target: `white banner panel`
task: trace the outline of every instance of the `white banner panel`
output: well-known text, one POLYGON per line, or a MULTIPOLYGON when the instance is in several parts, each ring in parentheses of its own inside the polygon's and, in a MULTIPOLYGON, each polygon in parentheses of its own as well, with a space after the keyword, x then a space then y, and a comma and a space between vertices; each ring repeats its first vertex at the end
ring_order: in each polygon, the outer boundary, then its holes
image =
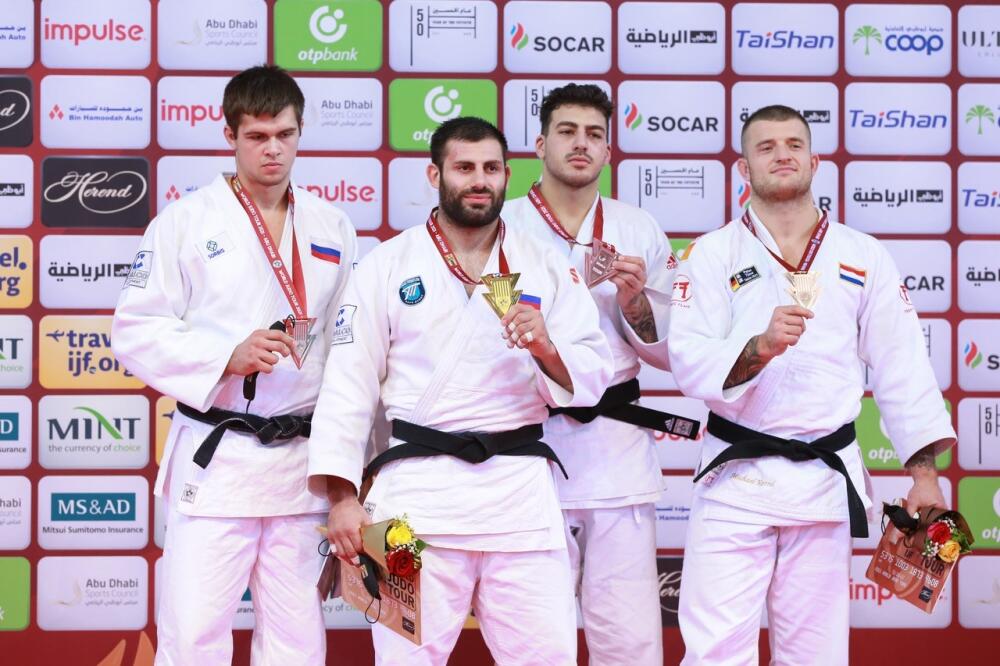
POLYGON ((726 13, 722 4, 707 2, 622 2, 618 8, 618 67, 624 74, 697 74, 714 75, 723 72, 725 62, 726 13))
POLYGON ((389 67, 398 72, 465 72, 488 73, 494 71, 497 65, 497 4, 484 0, 466 1, 448 0, 431 2, 426 0, 396 0, 389 5, 389 67))
POLYGON ((157 4, 157 23, 158 27, 157 56, 159 67, 170 70, 240 70, 267 61, 267 6, 264 0, 212 0, 209 4, 203 0, 160 0, 157 4))

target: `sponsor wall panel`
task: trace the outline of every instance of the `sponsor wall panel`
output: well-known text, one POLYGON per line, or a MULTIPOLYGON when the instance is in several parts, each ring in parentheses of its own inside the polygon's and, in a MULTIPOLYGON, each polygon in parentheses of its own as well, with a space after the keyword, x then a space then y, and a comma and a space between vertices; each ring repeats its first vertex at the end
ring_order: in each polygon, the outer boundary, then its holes
MULTIPOLYGON (((120 640, 153 633, 155 605, 148 580, 164 543, 165 510, 150 492, 175 406, 119 367, 109 350, 109 317, 149 217, 235 166, 222 132, 221 89, 233 72, 259 62, 276 62, 291 70, 307 96, 295 183, 346 211, 358 229, 360 256, 403 229, 423 223, 438 194, 425 179, 430 132, 446 119, 467 113, 498 121, 509 137, 514 175, 507 196, 519 196, 538 175, 534 144, 543 92, 566 81, 594 82, 613 94, 612 163, 602 172, 601 191, 647 209, 679 249, 742 212, 752 192, 736 170, 741 124, 756 108, 780 101, 805 113, 821 163, 813 185, 816 205, 833 218, 885 240, 921 322, 930 360, 959 432, 959 447, 937 459, 947 498, 971 518, 978 552, 963 559, 938 611, 925 617, 866 587, 863 571, 877 536, 879 502, 905 495, 908 487, 873 398, 865 397, 858 427, 865 464, 874 475, 872 538, 856 540, 850 591, 852 626, 873 629, 852 634, 852 664, 876 659, 887 640, 915 645, 926 630, 942 644, 961 642, 965 663, 992 663, 994 634, 965 630, 997 628, 1000 443, 1000 263, 1000 8, 990 3, 811 3, 374 0, 4 0, 0 32, 0 342, 0 631, 11 631, 13 658, 61 659, 71 643, 86 662, 99 663, 120 640), (128 492, 135 495, 135 523, 101 515, 52 520, 52 493, 113 496, 110 508, 127 517, 128 492), (101 604, 101 590, 123 593, 117 610, 101 604), (101 528, 120 541, 92 541, 101 528)), ((653 433, 668 489, 657 505, 657 546, 668 664, 682 656, 676 617, 683 538, 701 443, 653 433)), ((370 638, 362 615, 335 600, 324 603, 325 619, 349 662, 370 660, 370 638)), ((642 365, 643 404, 705 420, 705 404, 680 395, 672 374, 642 365)), ((246 593, 234 626, 246 630, 254 625, 252 598, 246 593)), ((455 663, 483 663, 463 637, 455 663)), ((237 631, 237 651, 245 648, 247 632, 237 631)))

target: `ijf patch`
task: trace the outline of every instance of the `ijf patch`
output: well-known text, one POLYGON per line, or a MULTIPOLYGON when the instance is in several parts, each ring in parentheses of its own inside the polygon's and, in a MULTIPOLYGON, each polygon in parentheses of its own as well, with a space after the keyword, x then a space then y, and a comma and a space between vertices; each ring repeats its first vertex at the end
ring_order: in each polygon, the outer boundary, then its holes
POLYGON ((190 484, 185 484, 182 493, 180 501, 187 503, 194 503, 195 501, 198 490, 198 486, 190 484))
POLYGON ((198 248, 204 260, 208 262, 233 250, 234 245, 228 233, 223 232, 210 238, 200 241, 198 248))
POLYGON ((424 285, 420 276, 416 276, 407 279, 402 282, 399 288, 399 295, 401 300, 404 304, 412 306, 418 304, 424 299, 426 292, 424 285))
POLYGON ((312 256, 323 261, 339 265, 341 261, 341 249, 339 245, 330 241, 318 240, 313 240, 310 244, 310 249, 312 256))
POLYGON ((134 286, 140 288, 145 288, 150 275, 153 252, 145 250, 140 250, 137 254, 132 263, 130 270, 123 287, 129 287, 134 286))
POLYGON ((751 265, 738 271, 730 277, 730 286, 732 291, 735 292, 741 287, 761 277, 761 276, 755 266, 751 265))
POLYGON ((353 342, 353 318, 357 309, 355 305, 346 304, 341 306, 334 324, 334 329, 331 335, 331 345, 345 344, 353 342))
POLYGON ((839 275, 840 279, 858 286, 863 287, 865 286, 866 274, 865 270, 857 268, 841 263, 839 265, 839 275))

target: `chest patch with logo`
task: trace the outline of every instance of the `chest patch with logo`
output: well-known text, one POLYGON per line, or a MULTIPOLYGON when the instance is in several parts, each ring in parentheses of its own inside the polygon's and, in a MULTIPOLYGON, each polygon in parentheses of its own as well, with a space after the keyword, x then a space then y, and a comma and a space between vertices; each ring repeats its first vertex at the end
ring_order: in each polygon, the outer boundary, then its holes
POLYGON ((401 284, 399 288, 399 295, 402 302, 407 305, 415 305, 421 302, 425 297, 426 291, 420 276, 405 279, 401 284))
POLYGON ((228 253, 231 253, 235 246, 227 232, 223 232, 209 238, 201 240, 198 245, 199 251, 205 261, 210 262, 228 253))
POLYGON ((761 276, 756 267, 751 265, 738 271, 731 276, 729 281, 731 290, 735 292, 743 286, 751 282, 760 278, 761 276))

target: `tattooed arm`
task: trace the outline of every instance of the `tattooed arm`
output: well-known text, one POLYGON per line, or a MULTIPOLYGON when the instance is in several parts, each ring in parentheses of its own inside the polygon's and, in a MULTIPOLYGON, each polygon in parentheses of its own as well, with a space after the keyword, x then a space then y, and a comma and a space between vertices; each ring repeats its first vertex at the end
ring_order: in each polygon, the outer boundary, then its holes
POLYGON ((762 356, 759 349, 760 335, 753 337, 749 340, 733 366, 723 385, 724 390, 736 386, 737 386, 754 378, 764 367, 769 361, 771 357, 766 358, 762 356))
POLYGON ((630 307, 622 309, 623 316, 639 338, 647 344, 655 343, 658 339, 655 321, 651 305, 646 295, 640 292, 634 300, 630 307))
POLYGON ((940 508, 947 508, 948 503, 940 488, 934 458, 934 452, 940 448, 946 448, 947 440, 940 440, 926 446, 915 453, 905 462, 905 468, 913 479, 913 485, 906 498, 906 510, 912 514, 922 508, 932 506, 940 508))
POLYGON ((765 332, 750 339, 735 362, 723 385, 723 390, 737 386, 754 378, 771 359, 783 353, 790 346, 795 345, 805 329, 805 320, 813 317, 813 312, 799 305, 775 307, 772 317, 765 332))

